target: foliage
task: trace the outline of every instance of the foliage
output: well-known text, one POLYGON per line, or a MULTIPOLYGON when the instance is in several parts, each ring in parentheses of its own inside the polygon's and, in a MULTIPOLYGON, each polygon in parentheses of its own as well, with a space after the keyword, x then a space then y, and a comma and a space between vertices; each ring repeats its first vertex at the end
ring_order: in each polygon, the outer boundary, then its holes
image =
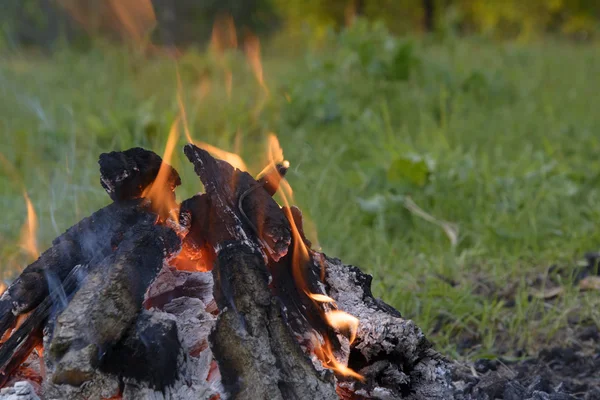
MULTIPOLYGON (((339 31, 355 22, 356 17, 380 22, 396 35, 424 31, 424 2, 411 0, 200 0, 180 0, 176 1, 154 0, 22 0, 18 1, 0 0, 2 11, 0 15, 0 47, 39 47, 47 51, 52 50, 65 41, 82 49, 88 49, 93 41, 99 38, 131 40, 131 26, 139 23, 141 8, 153 7, 152 17, 156 26, 151 32, 137 32, 142 36, 151 36, 154 42, 176 47, 203 46, 209 41, 214 21, 224 15, 230 15, 238 28, 238 34, 242 36, 249 31, 265 36, 282 29, 291 35, 309 31, 321 40, 330 28, 339 31)), ((600 21, 600 3, 594 0, 496 0, 436 0, 434 4, 434 25, 438 37, 446 38, 464 34, 476 34, 489 37, 531 39, 543 34, 557 34, 579 39, 589 39, 598 36, 600 21)))

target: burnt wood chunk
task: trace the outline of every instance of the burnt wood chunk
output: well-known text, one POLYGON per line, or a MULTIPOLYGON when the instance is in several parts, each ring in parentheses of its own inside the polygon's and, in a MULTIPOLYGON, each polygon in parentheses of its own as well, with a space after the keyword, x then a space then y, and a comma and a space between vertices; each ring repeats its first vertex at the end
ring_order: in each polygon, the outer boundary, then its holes
POLYGON ((308 358, 302 351, 285 322, 281 312, 281 304, 272 296, 268 287, 269 278, 262 255, 253 248, 241 243, 224 247, 219 253, 217 263, 213 271, 215 278, 215 296, 219 307, 222 311, 211 336, 212 348, 219 365, 223 384, 228 392, 236 399, 337 399, 332 374, 319 374, 308 358))
POLYGON ((95 259, 102 259, 113 252, 113 248, 119 244, 125 231, 131 226, 143 221, 154 221, 157 216, 145 208, 142 200, 132 200, 118 203, 113 203, 99 210, 70 228, 64 233, 53 241, 52 247, 44 252, 37 260, 25 268, 0 298, 0 337, 14 324, 15 316, 32 310, 36 307, 49 295, 49 283, 59 285, 76 265, 84 265, 95 259))
POLYGON ((398 311, 374 297, 371 292, 371 276, 363 273, 357 267, 344 265, 340 260, 331 258, 319 253, 314 253, 313 257, 320 257, 325 269, 325 280, 328 295, 334 299, 339 309, 357 317, 360 322, 356 338, 351 349, 348 366, 363 374, 365 383, 350 381, 340 383, 345 391, 356 392, 368 398, 449 399, 454 398, 449 362, 433 349, 423 333, 413 321, 402 318, 398 311))
POLYGON ((274 263, 280 260, 287 254, 291 241, 291 230, 289 222, 281 209, 262 185, 248 174, 235 169, 230 165, 211 156, 207 152, 192 145, 186 145, 185 152, 204 184, 209 203, 209 227, 206 240, 215 250, 217 258, 212 272, 214 279, 214 296, 221 311, 211 338, 212 350, 218 362, 223 384, 232 397, 238 399, 337 399, 332 373, 318 373, 310 359, 304 354, 282 315, 282 305, 272 294, 268 286, 271 278, 265 262, 265 252, 274 263))
POLYGON ((147 382, 149 386, 157 390, 161 390, 176 381, 178 374, 178 359, 181 355, 181 346, 177 332, 177 326, 175 318, 167 318, 165 313, 143 311, 139 315, 136 322, 128 331, 123 339, 107 351, 100 363, 100 370, 121 377, 147 382))
POLYGON ((145 291, 162 267, 165 258, 175 253, 180 245, 180 240, 174 232, 166 227, 145 223, 138 223, 128 230, 115 253, 104 259, 98 266, 94 267, 67 307, 57 319, 49 349, 49 353, 54 363, 54 370, 52 378, 54 383, 66 383, 77 386, 90 379, 104 353, 113 345, 117 343, 135 320, 141 308, 145 291))
MULTIPOLYGON (((133 148, 125 151, 105 153, 101 154, 99 160, 101 179, 101 184, 113 201, 118 201, 129 200, 139 198, 147 187, 152 184, 157 176, 162 164, 162 159, 154 152, 140 148, 133 148)), ((169 171, 165 189, 172 192, 175 188, 181 184, 181 180, 176 170, 170 166, 166 165, 169 171)))
POLYGON ((288 222, 278 205, 269 194, 250 174, 236 169, 224 161, 215 159, 206 151, 191 144, 187 144, 184 149, 187 158, 193 163, 195 171, 204 185, 211 207, 209 238, 209 242, 217 244, 233 240, 243 240, 252 241, 252 237, 258 238, 258 243, 268 256, 276 261, 286 254, 291 240, 291 230, 288 222))

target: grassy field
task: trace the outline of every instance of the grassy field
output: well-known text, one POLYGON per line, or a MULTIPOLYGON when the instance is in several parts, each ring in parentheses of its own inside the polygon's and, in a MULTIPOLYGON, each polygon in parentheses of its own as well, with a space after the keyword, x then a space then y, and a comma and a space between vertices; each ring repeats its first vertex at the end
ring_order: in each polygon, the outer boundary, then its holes
MULTIPOLYGON (((295 191, 295 200, 315 224, 322 249, 373 274, 375 293, 417 322, 444 353, 469 357, 531 353, 549 343, 564 340, 572 319, 600 325, 599 292, 580 292, 565 280, 563 294, 550 302, 531 295, 542 290, 549 266, 554 265, 573 267, 585 252, 600 248, 600 115, 598 108, 600 53, 598 46, 553 42, 525 45, 492 43, 475 39, 443 43, 391 38, 379 30, 359 26, 330 38, 318 48, 281 49, 275 45, 263 53, 266 94, 255 78, 243 54, 228 54, 223 61, 207 53, 190 51, 178 59, 189 126, 193 137, 228 150, 238 149, 253 171, 259 171, 264 163, 267 133, 275 131, 292 166, 288 179, 295 191), (226 94, 224 65, 233 73, 231 97, 226 94)), ((28 261, 18 244, 20 230, 27 216, 21 188, 25 185, 39 218, 38 245, 44 250, 56 235, 109 201, 99 184, 97 157, 101 152, 141 145, 162 154, 170 126, 178 113, 176 71, 174 61, 102 45, 86 54, 61 51, 48 58, 25 53, 0 61, 0 152, 18 170, 15 174, 3 164, 0 170, 0 205, 5 213, 0 228, 0 258, 7 278, 28 261)), ((201 185, 180 151, 172 162, 185 182, 177 194, 181 200, 202 189, 201 185)))

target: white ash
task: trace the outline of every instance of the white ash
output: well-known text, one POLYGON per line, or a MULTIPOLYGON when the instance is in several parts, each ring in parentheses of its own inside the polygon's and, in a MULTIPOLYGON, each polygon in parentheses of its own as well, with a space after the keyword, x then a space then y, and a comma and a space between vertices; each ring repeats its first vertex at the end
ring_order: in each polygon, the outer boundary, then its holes
POLYGON ((20 381, 15 383, 13 387, 6 388, 0 389, 0 400, 40 400, 33 387, 28 381, 20 381))
MULTIPOLYGON (((384 356, 399 373, 391 375, 396 386, 406 381, 410 385, 412 393, 408 399, 453 399, 453 388, 450 376, 450 365, 437 353, 431 349, 423 333, 413 321, 405 319, 390 311, 388 306, 372 297, 370 293, 365 292, 371 283, 365 284, 366 275, 362 274, 357 268, 344 265, 339 259, 331 259, 321 255, 326 267, 325 283, 329 286, 328 295, 334 299, 339 309, 360 319, 354 349, 359 351, 369 364, 384 356), (410 366, 410 371, 402 372, 406 366, 410 366), (402 364, 394 365, 401 360, 402 364)), ((365 394, 373 398, 388 399, 400 398, 398 393, 394 393, 393 387, 385 386, 361 390, 361 394, 365 394)))

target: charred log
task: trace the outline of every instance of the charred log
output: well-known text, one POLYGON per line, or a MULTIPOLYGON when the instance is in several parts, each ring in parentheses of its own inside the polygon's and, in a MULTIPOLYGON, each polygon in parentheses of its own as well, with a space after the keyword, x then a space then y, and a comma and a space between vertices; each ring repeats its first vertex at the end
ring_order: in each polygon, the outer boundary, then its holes
POLYGON ((98 266, 94 267, 67 307, 57 319, 49 349, 49 353, 55 365, 52 378, 55 383, 66 383, 77 386, 91 378, 103 355, 109 348, 117 343, 135 320, 141 308, 145 291, 162 267, 165 258, 175 253, 180 245, 179 239, 173 231, 165 227, 146 223, 135 225, 127 232, 115 253, 102 261, 98 266))
POLYGON ((248 174, 234 169, 228 164, 213 158, 206 152, 192 145, 187 145, 185 151, 205 187, 210 203, 210 228, 206 240, 215 248, 217 259, 213 272, 215 284, 215 298, 221 312, 211 338, 212 348, 219 365, 223 383, 229 393, 237 399, 301 399, 308 398, 329 399, 337 398, 332 375, 318 373, 307 356, 303 353, 281 314, 281 305, 271 293, 268 285, 271 278, 265 263, 264 250, 275 263, 286 255, 291 241, 291 232, 288 220, 266 190, 248 174))
POLYGON ((452 399, 453 393, 449 362, 433 349, 429 341, 413 321, 404 319, 400 315, 394 308, 373 297, 371 290, 371 276, 363 273, 356 267, 343 265, 341 261, 320 254, 325 267, 325 281, 327 285, 327 292, 336 302, 339 309, 353 315, 359 319, 360 323, 354 345, 350 354, 349 365, 360 373, 366 378, 364 383, 354 381, 340 384, 344 389, 366 398, 410 399, 452 399))
POLYGON ((195 171, 199 176, 203 183, 213 211, 210 215, 210 230, 211 242, 218 246, 231 240, 259 240, 269 256, 276 261, 286 254, 291 240, 291 231, 288 222, 279 206, 254 178, 246 172, 235 169, 225 161, 215 159, 207 152, 189 143, 184 149, 187 158, 193 163, 195 171))
POLYGON ((147 382, 153 389, 161 391, 175 382, 178 376, 178 360, 181 350, 181 345, 179 341, 175 319, 160 318, 158 313, 151 313, 146 311, 139 314, 136 322, 121 341, 107 351, 101 361, 99 368, 103 372, 138 381, 147 382))
MULTIPOLYGON (((125 151, 105 153, 101 154, 99 160, 101 179, 101 184, 113 201, 120 201, 140 198, 144 190, 151 184, 152 184, 157 176, 162 164, 162 159, 156 153, 140 148, 133 148, 125 151)), ((172 192, 181 182, 179 175, 175 169, 165 164, 168 169, 168 177, 165 183, 165 190, 172 192)))
MULTIPOLYGON (((143 189, 155 179, 163 161, 154 152, 136 148, 123 152, 114 152, 101 155, 99 163, 101 168, 102 184, 113 199, 120 202, 111 204, 79 222, 53 241, 53 246, 42 254, 39 259, 24 269, 21 274, 0 297, 0 337, 15 325, 17 315, 29 312, 44 303, 40 310, 35 310, 18 330, 19 334, 7 341, 0 349, 0 365, 5 373, 9 373, 10 368, 5 368, 13 354, 26 351, 20 344, 25 341, 32 347, 31 342, 26 340, 30 333, 41 329, 48 315, 50 308, 56 301, 49 298, 50 290, 67 297, 77 286, 65 281, 76 265, 86 265, 105 258, 112 253, 121 241, 124 233, 130 227, 144 221, 149 222, 157 218, 138 197, 143 189)), ((169 171, 166 190, 171 190, 180 183, 179 174, 168 165, 169 171)))
POLYGON ((271 294, 268 285, 269 277, 261 254, 243 244, 226 246, 219 254, 217 264, 213 272, 215 279, 215 295, 219 307, 222 311, 211 339, 215 356, 219 363, 224 387, 237 399, 337 399, 331 374, 318 374, 309 359, 303 354, 281 315, 281 306, 271 294))

